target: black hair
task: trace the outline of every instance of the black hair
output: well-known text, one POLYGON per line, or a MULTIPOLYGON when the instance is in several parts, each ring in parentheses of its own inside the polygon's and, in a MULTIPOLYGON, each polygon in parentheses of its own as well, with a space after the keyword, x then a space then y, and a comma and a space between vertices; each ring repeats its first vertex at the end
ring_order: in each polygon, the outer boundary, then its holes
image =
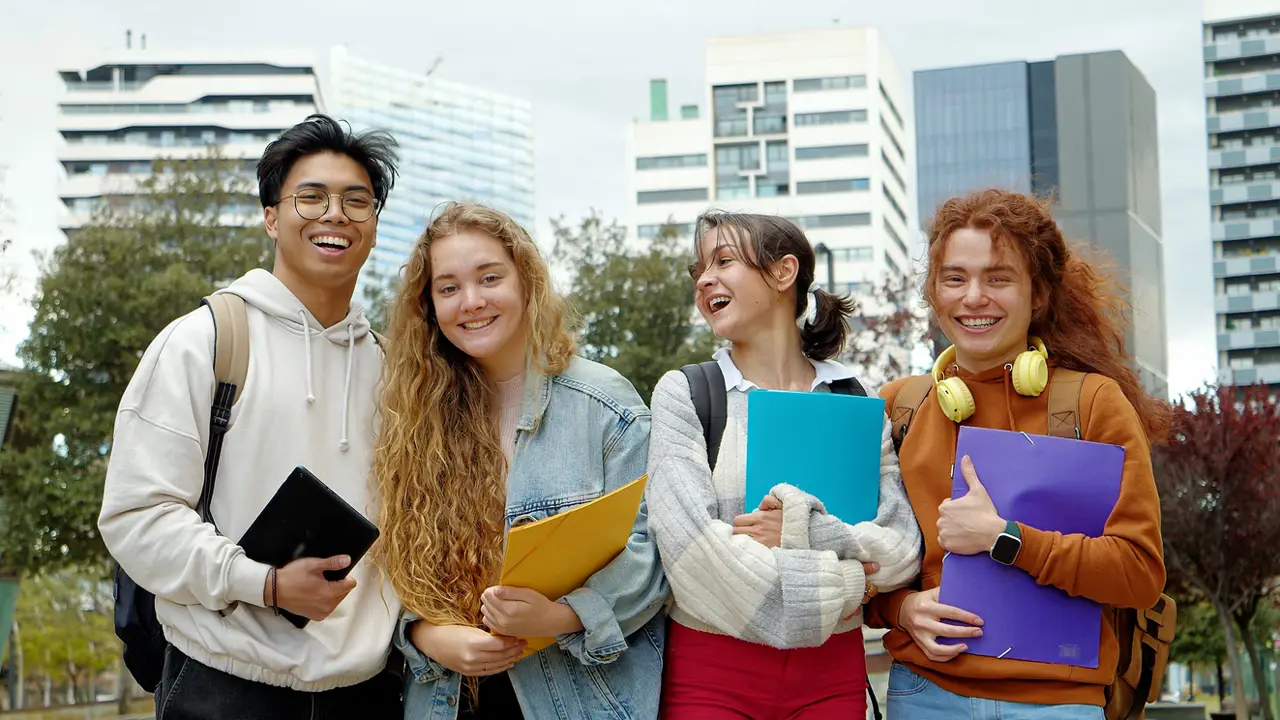
POLYGON ((327 115, 317 113, 310 115, 302 122, 284 131, 278 138, 267 145, 257 167, 260 202, 265 209, 279 203, 283 184, 295 163, 303 157, 328 152, 345 155, 361 165, 369 176, 379 213, 384 206, 398 174, 396 148, 399 143, 386 131, 369 130, 357 135, 345 129, 339 122, 327 115))
MULTIPOLYGON (((808 308, 808 290, 814 282, 816 261, 814 249, 801 229, 785 218, 770 215, 726 212, 712 210, 700 215, 696 223, 695 250, 697 261, 689 270, 696 281, 706 266, 702 254, 702 239, 714 228, 733 229, 731 233, 722 232, 720 237, 731 236, 738 259, 767 277, 770 268, 788 254, 798 259, 798 272, 792 291, 795 296, 795 318, 801 317, 808 308), (750 243, 751 251, 747 251, 746 243, 750 243)), ((801 330, 802 351, 806 357, 819 361, 835 357, 843 350, 848 330, 847 319, 854 311, 854 302, 846 296, 839 296, 817 288, 815 294, 818 305, 815 321, 805 323, 801 330)))

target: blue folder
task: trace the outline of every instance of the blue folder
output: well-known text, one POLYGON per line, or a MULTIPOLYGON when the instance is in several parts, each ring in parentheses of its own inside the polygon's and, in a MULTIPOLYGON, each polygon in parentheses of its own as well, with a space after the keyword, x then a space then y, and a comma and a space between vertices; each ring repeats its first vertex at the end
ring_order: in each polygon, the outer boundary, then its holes
POLYGON ((820 499, 829 513, 850 524, 875 519, 878 510, 882 435, 885 418, 885 405, 883 399, 822 392, 795 392, 757 389, 748 393, 748 404, 745 511, 754 511, 775 484, 788 483, 820 499))

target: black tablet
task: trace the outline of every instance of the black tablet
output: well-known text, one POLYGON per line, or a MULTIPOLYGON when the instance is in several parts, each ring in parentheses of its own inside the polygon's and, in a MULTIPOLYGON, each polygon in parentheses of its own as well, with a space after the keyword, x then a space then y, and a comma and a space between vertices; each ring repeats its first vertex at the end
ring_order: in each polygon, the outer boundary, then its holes
MULTIPOLYGON (((280 568, 299 558, 308 557, 324 558, 340 555, 350 555, 351 561, 347 568, 323 572, 331 582, 343 579, 370 548, 379 535, 377 527, 303 466, 298 466, 289 475, 240 540, 239 544, 250 559, 280 568)), ((299 628, 304 627, 310 620, 281 609, 281 613, 299 628)))

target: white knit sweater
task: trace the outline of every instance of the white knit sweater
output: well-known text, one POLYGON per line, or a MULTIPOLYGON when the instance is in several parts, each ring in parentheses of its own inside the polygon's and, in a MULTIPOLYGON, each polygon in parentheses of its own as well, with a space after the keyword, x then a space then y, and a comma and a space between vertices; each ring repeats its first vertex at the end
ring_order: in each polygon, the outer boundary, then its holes
POLYGON ((919 573, 922 536, 903 486, 887 422, 883 429, 879 512, 875 521, 848 525, 827 513, 819 500, 785 483, 772 490, 783 503, 782 548, 768 548, 746 535, 733 535, 732 519, 744 512, 747 423, 747 393, 735 388, 727 391, 727 420, 714 474, 710 470, 702 428, 691 399, 687 377, 674 370, 658 381, 653 397, 647 496, 650 530, 657 543, 673 593, 671 618, 685 626, 780 648, 820 646, 834 633, 846 632, 862 625, 862 613, 857 613, 866 588, 862 562, 875 561, 882 567, 869 578, 881 592, 906 586, 919 573))

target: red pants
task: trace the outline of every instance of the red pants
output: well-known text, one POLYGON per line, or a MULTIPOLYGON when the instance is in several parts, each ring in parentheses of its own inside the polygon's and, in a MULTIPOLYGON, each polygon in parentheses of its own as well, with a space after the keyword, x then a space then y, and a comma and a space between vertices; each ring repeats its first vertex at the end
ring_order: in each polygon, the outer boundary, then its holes
POLYGON ((822 647, 781 650, 728 637, 697 631, 671 621, 667 638, 661 704, 662 720, 860 720, 866 717, 867 699, 866 663, 861 628, 832 637, 822 647))

